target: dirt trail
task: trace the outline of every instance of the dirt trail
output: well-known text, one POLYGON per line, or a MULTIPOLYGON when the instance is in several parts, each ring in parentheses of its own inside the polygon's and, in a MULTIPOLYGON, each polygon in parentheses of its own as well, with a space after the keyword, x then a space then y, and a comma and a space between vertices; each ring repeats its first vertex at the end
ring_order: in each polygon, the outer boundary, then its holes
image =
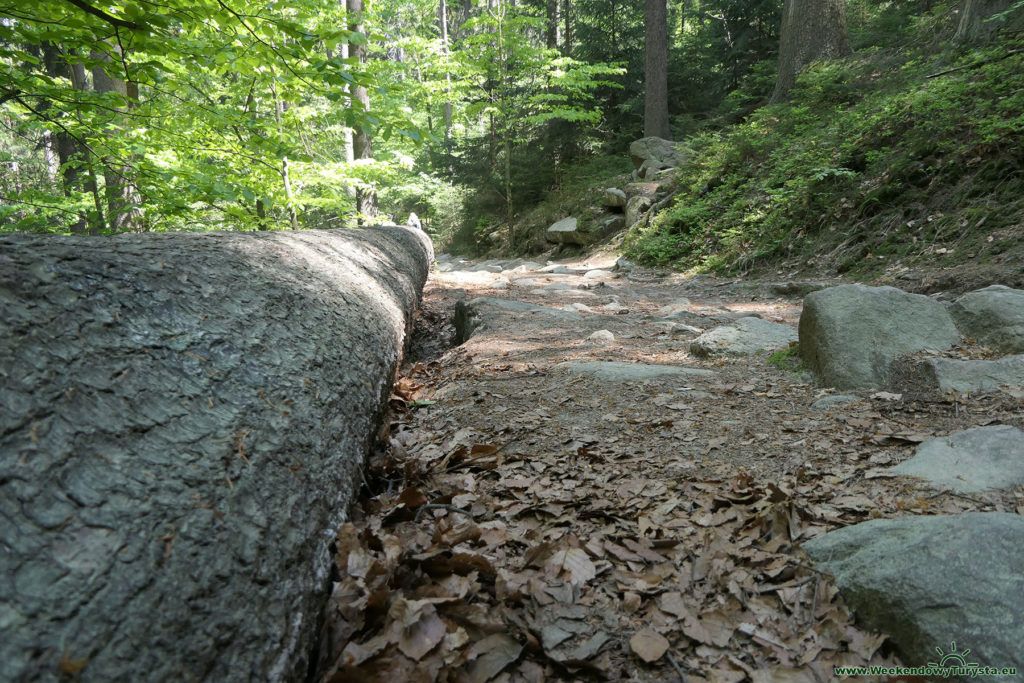
POLYGON ((445 262, 428 284, 412 353, 394 396, 385 447, 372 460, 361 510, 339 536, 339 573, 324 660, 334 680, 453 680, 822 681, 834 679, 833 666, 894 662, 884 636, 858 631, 830 579, 810 566, 799 544, 827 530, 877 517, 984 510, 1014 511, 1019 503, 1011 495, 994 493, 968 497, 928 489, 887 473, 925 439, 992 422, 1021 425, 1018 400, 999 395, 967 402, 916 404, 866 392, 843 404, 811 406, 826 394, 805 376, 768 363, 768 354, 700 360, 690 354, 690 341, 702 330, 748 314, 796 326, 801 300, 777 292, 800 290, 767 283, 645 273, 588 273, 612 262, 564 263, 567 273, 484 272, 479 264, 445 262), (707 373, 619 383, 572 371, 561 364, 574 361, 603 361, 691 368, 707 373), (465 344, 451 348, 455 303, 479 295, 555 308, 559 313, 482 308, 483 324, 465 344))

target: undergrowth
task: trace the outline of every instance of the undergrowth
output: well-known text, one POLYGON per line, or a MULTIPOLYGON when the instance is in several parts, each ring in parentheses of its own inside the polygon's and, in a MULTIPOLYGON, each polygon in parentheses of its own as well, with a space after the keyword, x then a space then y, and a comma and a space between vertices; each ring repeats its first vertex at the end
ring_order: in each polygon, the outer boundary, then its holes
POLYGON ((675 179, 679 189, 674 203, 626 236, 627 255, 647 263, 737 272, 785 259, 840 272, 868 269, 891 258, 909 259, 954 254, 952 246, 1020 223, 1024 210, 1024 42, 1017 33, 993 46, 958 54, 934 53, 913 57, 901 51, 869 48, 846 60, 817 64, 803 73, 788 103, 759 108, 746 121, 721 130, 700 132, 686 142, 694 151, 692 164, 680 170, 675 179))

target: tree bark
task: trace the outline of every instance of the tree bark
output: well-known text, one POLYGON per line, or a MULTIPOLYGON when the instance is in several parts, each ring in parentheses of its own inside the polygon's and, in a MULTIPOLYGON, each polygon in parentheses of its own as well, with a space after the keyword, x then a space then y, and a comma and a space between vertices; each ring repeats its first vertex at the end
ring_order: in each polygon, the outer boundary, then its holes
MULTIPOLYGON (((356 191, 356 209, 359 225, 376 217, 378 213, 376 191, 372 188, 358 187, 356 191)), ((353 139, 354 159, 360 160, 373 158, 372 141, 370 131, 364 123, 356 127, 353 139)), ((365 34, 365 28, 363 22, 363 0, 347 0, 349 16, 349 30, 365 34)), ((360 103, 360 109, 364 112, 370 112, 370 103, 367 90, 364 86, 356 86, 353 90, 353 98, 360 103)), ((367 59, 367 46, 365 42, 352 47, 353 54, 362 65, 367 59)))
POLYGON ((645 89, 644 136, 655 136, 670 140, 672 136, 669 123, 667 94, 667 13, 666 0, 645 0, 645 89))
POLYGON ((546 30, 546 46, 550 49, 558 49, 560 41, 560 21, 559 0, 547 0, 546 7, 546 17, 547 21, 546 30))
MULTIPOLYGON (((134 230, 140 228, 139 213, 135 207, 138 203, 138 196, 130 177, 130 169, 124 161, 107 155, 102 160, 104 171, 106 206, 110 229, 119 232, 134 230)), ((123 97, 123 106, 118 108, 126 113, 130 110, 132 102, 137 100, 137 89, 129 88, 129 83, 122 79, 110 76, 102 65, 96 65, 92 71, 94 91, 101 93, 115 93, 123 97)), ((113 47, 107 52, 92 52, 91 58, 110 64, 114 55, 121 57, 119 47, 113 47)), ((114 132, 108 135, 118 134, 114 132)))
POLYGON ((1013 0, 965 0, 961 10, 960 19, 953 41, 960 44, 983 45, 991 41, 994 36, 1002 29, 1008 26, 1013 29, 1020 28, 1024 25, 1024 10, 1018 9, 1008 17, 1008 21, 987 21, 993 16, 1006 10, 1013 4, 1013 0))
POLYGON ((80 680, 94 681, 304 681, 330 583, 332 541, 360 482, 360 467, 376 431, 432 256, 428 237, 422 231, 392 227, 298 232, 129 234, 110 237, 0 235, 0 374, 4 379, 0 434, 0 599, 6 626, 0 642, 0 681, 58 680, 62 661, 81 662, 80 680))
MULTIPOLYGON (((81 151, 85 172, 84 189, 90 193, 93 198, 95 216, 90 216, 86 223, 87 228, 90 232, 98 233, 106 228, 105 213, 99 191, 96 169, 94 163, 94 157, 90 150, 83 146, 81 151)), ((69 63, 73 90, 83 92, 89 89, 85 68, 80 62, 69 63)), ((79 113, 79 119, 81 122, 81 114, 79 113)))
POLYGON ((572 23, 573 5, 573 0, 563 0, 562 7, 563 22, 564 26, 563 39, 563 53, 567 56, 571 56, 574 36, 572 23))
POLYGON ((444 144, 445 152, 448 157, 449 174, 453 172, 451 165, 452 145, 452 104, 450 100, 451 76, 447 63, 449 52, 448 11, 446 0, 439 0, 439 23, 441 35, 442 50, 445 61, 445 89, 446 99, 443 106, 445 127, 444 136, 444 144))
POLYGON ((778 75, 771 99, 772 104, 783 101, 795 83, 797 75, 809 64, 818 60, 839 58, 852 53, 846 27, 846 0, 785 0, 781 28, 778 75))

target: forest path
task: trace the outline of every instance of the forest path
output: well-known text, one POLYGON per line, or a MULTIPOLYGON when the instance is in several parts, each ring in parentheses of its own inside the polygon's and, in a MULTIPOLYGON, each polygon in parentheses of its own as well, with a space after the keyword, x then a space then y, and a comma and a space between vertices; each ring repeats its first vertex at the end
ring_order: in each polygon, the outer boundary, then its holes
MULTIPOLYGON (((828 530, 876 517, 1015 509, 1013 498, 996 493, 967 498, 932 491, 886 472, 927 438, 1005 418, 1016 406, 995 396, 957 404, 913 404, 865 391, 843 403, 815 403, 827 395, 804 376, 769 364, 767 354, 699 359, 690 354, 690 342, 699 332, 750 314, 796 327, 801 308, 798 285, 611 270, 614 261, 562 262, 562 272, 539 272, 533 264, 464 262, 441 255, 426 289, 411 355, 393 396, 386 446, 371 459, 367 494, 351 528, 339 537, 339 564, 350 568, 375 558, 404 609, 374 615, 371 608, 336 607, 336 652, 349 644, 347 673, 433 681, 445 670, 467 671, 470 680, 574 680, 594 676, 611 680, 824 681, 833 679, 833 666, 893 662, 884 637, 859 631, 829 578, 814 570, 798 545, 828 530), (456 301, 480 298, 470 305, 480 326, 462 345, 451 347, 456 301), (641 366, 698 371, 629 382, 599 372, 641 366)), ((373 594, 372 581, 343 577, 343 595, 373 594)))

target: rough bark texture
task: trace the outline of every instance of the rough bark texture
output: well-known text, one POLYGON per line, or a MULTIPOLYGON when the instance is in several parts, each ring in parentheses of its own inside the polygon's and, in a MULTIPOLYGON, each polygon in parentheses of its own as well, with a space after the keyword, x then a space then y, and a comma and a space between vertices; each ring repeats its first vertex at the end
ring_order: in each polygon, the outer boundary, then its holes
POLYGON ((385 228, 242 234, 215 233, 126 235, 107 238, 4 236, 0 247, 0 545, 0 681, 53 680, 79 667, 81 680, 298 680, 303 679, 331 569, 329 546, 358 482, 358 470, 384 403, 431 259, 430 242, 420 230, 385 228))
POLYGON ((645 92, 644 137, 656 136, 671 141, 672 136, 669 124, 667 93, 667 17, 666 0, 646 0, 645 9, 645 92))
POLYGON ((1012 0, 965 0, 961 12, 959 24, 953 40, 958 43, 965 44, 984 44, 990 42, 997 32, 1004 29, 1018 30, 1024 26, 1024 10, 1017 10, 1013 12, 1004 20, 990 20, 993 16, 1006 10, 1013 4, 1012 0))
POLYGON ((558 49, 560 41, 560 23, 559 0, 546 0, 546 17, 547 21, 546 28, 546 46, 550 49, 558 49))
MULTIPOLYGON (((356 189, 356 209, 360 223, 366 218, 372 218, 378 215, 377 197, 374 189, 361 187, 356 189)), ((356 160, 373 158, 372 139, 369 129, 362 125, 358 125, 355 130, 353 140, 353 155, 356 160)), ((363 22, 363 0, 347 0, 347 7, 350 21, 349 30, 354 32, 365 33, 365 28, 363 22)), ((356 101, 360 102, 362 111, 368 113, 371 107, 367 90, 364 86, 354 86, 353 91, 353 96, 356 101)), ((352 55, 362 64, 367 60, 367 46, 364 42, 351 46, 352 55)))
POLYGON ((771 99, 773 103, 784 100, 795 83, 797 75, 808 65, 816 60, 837 58, 850 54, 852 50, 847 33, 846 22, 846 0, 785 0, 781 30, 778 75, 771 99))

